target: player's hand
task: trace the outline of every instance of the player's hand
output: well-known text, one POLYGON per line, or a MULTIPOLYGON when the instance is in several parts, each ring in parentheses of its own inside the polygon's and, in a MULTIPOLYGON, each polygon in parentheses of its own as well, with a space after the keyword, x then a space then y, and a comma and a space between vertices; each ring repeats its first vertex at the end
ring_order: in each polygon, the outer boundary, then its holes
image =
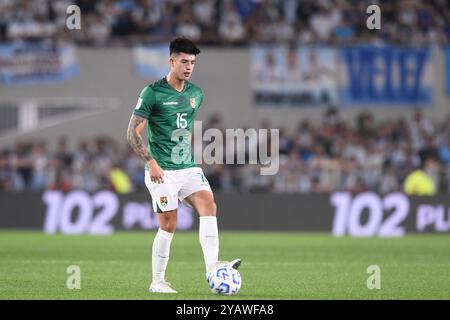
POLYGON ((151 181, 159 184, 164 182, 163 175, 164 177, 164 171, 162 170, 154 159, 148 161, 149 172, 151 180, 151 181))

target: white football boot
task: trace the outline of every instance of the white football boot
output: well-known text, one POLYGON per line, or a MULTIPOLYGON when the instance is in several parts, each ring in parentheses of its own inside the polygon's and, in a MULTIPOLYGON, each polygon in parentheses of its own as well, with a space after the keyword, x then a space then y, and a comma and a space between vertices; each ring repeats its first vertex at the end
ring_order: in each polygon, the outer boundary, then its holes
MULTIPOLYGON (((239 258, 238 258, 231 261, 217 261, 213 268, 211 270, 220 265, 224 266, 226 265, 230 265, 232 268, 237 270, 241 264, 242 262, 243 261, 239 258)), ((207 282, 209 282, 208 275, 209 275, 209 271, 205 274, 207 282)))
POLYGON ((150 284, 149 292, 158 293, 178 293, 177 291, 172 288, 170 283, 164 280, 163 280, 156 282, 152 282, 151 286, 150 284))
POLYGON ((239 258, 238 258, 231 261, 217 261, 217 264, 216 262, 215 267, 221 265, 225 266, 226 265, 230 265, 232 268, 237 270, 241 264, 242 262, 243 261, 239 258))

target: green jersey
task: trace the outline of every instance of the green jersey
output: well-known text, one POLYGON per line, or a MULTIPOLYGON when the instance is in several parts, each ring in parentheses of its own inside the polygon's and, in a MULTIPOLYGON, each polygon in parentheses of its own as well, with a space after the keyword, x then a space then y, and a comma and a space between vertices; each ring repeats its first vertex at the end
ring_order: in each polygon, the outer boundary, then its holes
MULTIPOLYGON (((191 129, 198 110, 203 100, 203 94, 200 88, 191 83, 186 81, 183 91, 179 92, 172 87, 164 78, 144 88, 140 94, 137 104, 133 112, 133 114, 147 119, 147 126, 148 148, 149 152, 163 170, 172 170, 188 168, 197 166, 194 160, 191 148, 191 129)), ((148 170, 147 164, 145 169, 148 170)))

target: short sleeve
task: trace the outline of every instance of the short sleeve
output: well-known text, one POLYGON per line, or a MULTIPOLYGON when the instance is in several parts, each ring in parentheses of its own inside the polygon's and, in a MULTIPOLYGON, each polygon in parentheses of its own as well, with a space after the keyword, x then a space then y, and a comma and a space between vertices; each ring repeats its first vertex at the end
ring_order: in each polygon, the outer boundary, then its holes
POLYGON ((151 111, 156 101, 154 92, 152 88, 148 86, 141 91, 138 100, 134 109, 133 114, 147 119, 150 117, 151 111))

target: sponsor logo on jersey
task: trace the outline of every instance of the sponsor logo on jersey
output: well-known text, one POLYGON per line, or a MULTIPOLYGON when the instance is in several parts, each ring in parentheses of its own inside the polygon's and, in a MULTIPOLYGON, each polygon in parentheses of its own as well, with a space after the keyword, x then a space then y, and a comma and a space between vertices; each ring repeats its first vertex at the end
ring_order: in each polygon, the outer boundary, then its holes
POLYGON ((160 202, 162 207, 166 207, 168 203, 168 201, 167 196, 164 196, 160 197, 160 202))
POLYGON ((176 105, 179 103, 177 101, 174 101, 170 102, 163 102, 163 105, 176 105))
POLYGON ((190 104, 192 108, 195 108, 196 104, 195 98, 190 98, 190 104))

